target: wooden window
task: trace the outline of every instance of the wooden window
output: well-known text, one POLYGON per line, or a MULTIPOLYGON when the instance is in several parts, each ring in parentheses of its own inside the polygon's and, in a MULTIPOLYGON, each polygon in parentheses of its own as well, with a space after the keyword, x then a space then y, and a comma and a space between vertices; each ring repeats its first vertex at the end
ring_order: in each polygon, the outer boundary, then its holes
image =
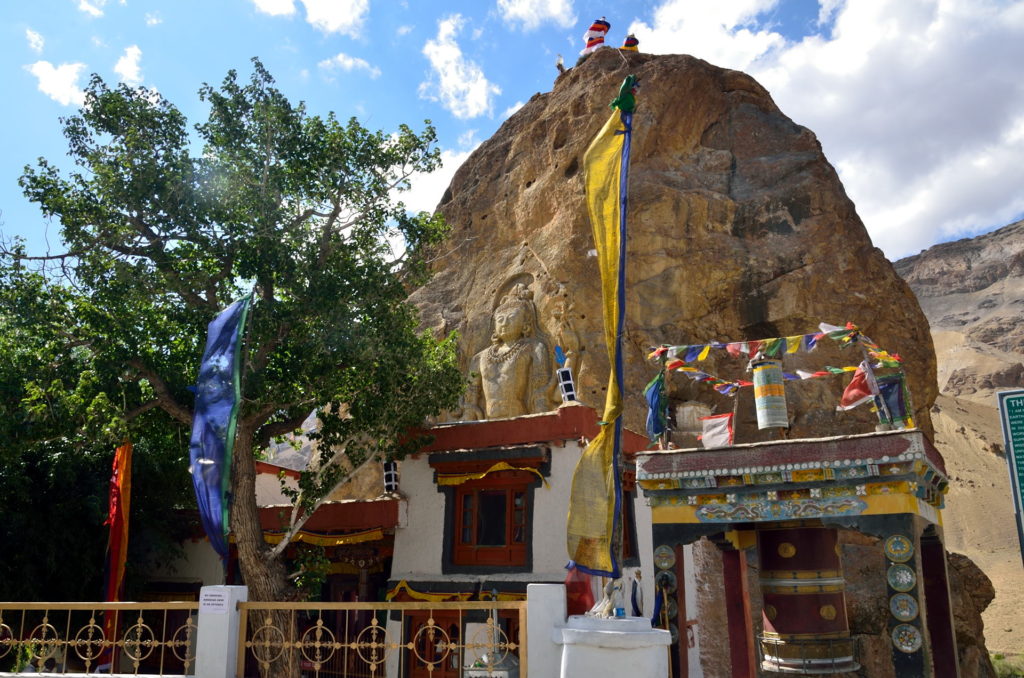
POLYGON ((526 565, 527 543, 529 539, 528 512, 529 495, 527 487, 535 476, 519 470, 491 474, 479 480, 467 482, 459 486, 455 494, 454 534, 452 560, 454 565, 521 566, 526 565))

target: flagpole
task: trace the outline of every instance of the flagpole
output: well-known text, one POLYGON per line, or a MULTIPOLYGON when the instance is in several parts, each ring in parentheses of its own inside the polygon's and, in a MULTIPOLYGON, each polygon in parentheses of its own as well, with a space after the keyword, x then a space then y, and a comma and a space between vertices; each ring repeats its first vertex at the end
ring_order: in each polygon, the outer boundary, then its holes
POLYGON ((883 423, 887 424, 890 428, 893 426, 893 419, 883 396, 878 388, 876 379, 871 364, 871 359, 866 348, 861 340, 862 334, 858 331, 856 337, 857 343, 862 352, 864 368, 866 374, 868 386, 879 405, 880 410, 884 416, 885 421, 883 423))

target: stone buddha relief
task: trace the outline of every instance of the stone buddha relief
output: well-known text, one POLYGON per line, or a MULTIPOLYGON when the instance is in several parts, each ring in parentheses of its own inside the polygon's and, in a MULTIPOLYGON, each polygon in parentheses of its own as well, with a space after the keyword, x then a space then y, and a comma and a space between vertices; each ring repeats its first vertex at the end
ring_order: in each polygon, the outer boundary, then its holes
POLYGON ((464 398, 462 419, 469 420, 507 418, 549 411, 555 403, 552 398, 554 382, 553 350, 540 327, 532 292, 523 282, 515 282, 501 298, 492 314, 492 333, 490 345, 474 355, 470 363, 471 379, 464 398))

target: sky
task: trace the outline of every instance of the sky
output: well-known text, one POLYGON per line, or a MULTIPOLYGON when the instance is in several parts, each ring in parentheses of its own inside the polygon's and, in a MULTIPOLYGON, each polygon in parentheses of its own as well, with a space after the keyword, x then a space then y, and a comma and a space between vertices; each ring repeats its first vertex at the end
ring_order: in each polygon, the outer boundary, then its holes
POLYGON ((24 236, 33 254, 59 251, 59 228, 23 197, 17 182, 25 166, 42 157, 65 167, 70 165, 59 119, 76 113, 91 73, 107 81, 154 89, 177 105, 193 123, 205 120, 206 112, 196 93, 203 83, 219 84, 231 68, 247 80, 252 56, 260 58, 289 99, 306 102, 310 113, 355 116, 367 127, 391 132, 404 122, 419 130, 427 118, 437 127, 445 168, 414 181, 413 190, 401 197, 412 210, 433 210, 462 160, 534 94, 552 90, 558 54, 571 66, 583 46, 582 35, 594 19, 604 16, 612 24, 607 43, 616 47, 632 31, 645 53, 688 53, 717 65, 747 71, 765 85, 784 114, 815 132, 876 245, 894 260, 941 242, 984 233, 1024 217, 1024 0, 639 0, 611 3, 580 0, 45 0, 7 2, 0 6, 0 75, 6 102, 0 109, 0 236, 24 236))

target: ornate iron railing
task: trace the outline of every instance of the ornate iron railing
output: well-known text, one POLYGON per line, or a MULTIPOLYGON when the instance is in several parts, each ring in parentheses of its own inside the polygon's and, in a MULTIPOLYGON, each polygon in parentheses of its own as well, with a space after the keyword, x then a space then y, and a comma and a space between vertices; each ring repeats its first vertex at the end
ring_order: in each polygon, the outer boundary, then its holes
POLYGON ((393 603, 239 603, 241 613, 238 656, 238 678, 271 674, 275 665, 299 665, 303 676, 314 678, 476 678, 486 676, 510 678, 527 676, 525 601, 476 601, 444 603, 415 602, 393 603))
POLYGON ((197 602, 123 603, 6 603, 0 603, 0 673, 24 671, 53 674, 118 674, 172 676, 185 676, 194 672, 197 610, 197 602))

